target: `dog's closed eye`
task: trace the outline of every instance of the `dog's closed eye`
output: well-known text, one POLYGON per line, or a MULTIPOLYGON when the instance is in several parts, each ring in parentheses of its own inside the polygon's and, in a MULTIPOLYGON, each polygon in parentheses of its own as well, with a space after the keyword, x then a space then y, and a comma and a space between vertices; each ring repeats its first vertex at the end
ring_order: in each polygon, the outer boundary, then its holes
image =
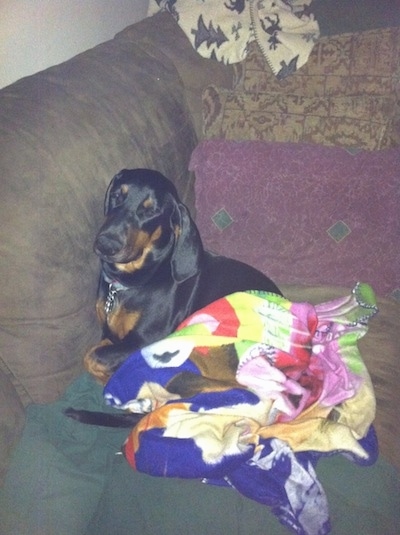
POLYGON ((110 196, 110 204, 112 208, 118 207, 119 206, 123 203, 127 196, 127 188, 122 186, 122 187, 113 191, 110 196))

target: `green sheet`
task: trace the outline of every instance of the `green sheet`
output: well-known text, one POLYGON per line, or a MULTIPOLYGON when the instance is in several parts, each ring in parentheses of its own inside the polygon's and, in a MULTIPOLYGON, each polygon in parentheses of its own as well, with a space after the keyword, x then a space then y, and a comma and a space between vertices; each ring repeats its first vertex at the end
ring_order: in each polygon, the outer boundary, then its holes
MULTIPOLYGON (((87 426, 66 418, 61 411, 68 406, 98 410, 103 408, 102 389, 85 373, 74 382, 60 401, 50 405, 34 405, 29 408, 23 437, 15 452, 5 485, 0 494, 0 532, 4 535, 165 535, 189 533, 193 535, 221 535, 227 533, 238 535, 283 535, 289 533, 268 510, 261 505, 245 498, 232 489, 209 486, 198 481, 156 478, 132 471, 118 451, 129 431, 87 426)), ((400 534, 400 480, 396 470, 381 458, 373 467, 359 467, 339 455, 320 461, 317 472, 328 496, 334 534, 395 535, 400 534)))

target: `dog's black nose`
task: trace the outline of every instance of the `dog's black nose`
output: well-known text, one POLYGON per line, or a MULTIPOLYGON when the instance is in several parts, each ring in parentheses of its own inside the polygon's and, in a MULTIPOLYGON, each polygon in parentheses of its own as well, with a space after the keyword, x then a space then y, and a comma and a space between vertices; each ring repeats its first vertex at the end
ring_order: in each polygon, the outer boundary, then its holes
POLYGON ((105 234, 100 234, 96 239, 94 245, 94 250, 96 254, 103 256, 110 257, 116 254, 122 249, 123 245, 116 237, 108 236, 105 234))

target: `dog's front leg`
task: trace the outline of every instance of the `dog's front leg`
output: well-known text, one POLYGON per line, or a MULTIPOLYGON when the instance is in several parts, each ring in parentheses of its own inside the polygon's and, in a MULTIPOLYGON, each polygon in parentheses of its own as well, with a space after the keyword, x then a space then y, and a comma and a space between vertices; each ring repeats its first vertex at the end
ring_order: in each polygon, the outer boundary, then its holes
POLYGON ((100 343, 89 350, 83 360, 85 369, 101 383, 106 384, 112 375, 135 349, 131 344, 118 343, 114 344, 108 339, 104 338, 100 343))

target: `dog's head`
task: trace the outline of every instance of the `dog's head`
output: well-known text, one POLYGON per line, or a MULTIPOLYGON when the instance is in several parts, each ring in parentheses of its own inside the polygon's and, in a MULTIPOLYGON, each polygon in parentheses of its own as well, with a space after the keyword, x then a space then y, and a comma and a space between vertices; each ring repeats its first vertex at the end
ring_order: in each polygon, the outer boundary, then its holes
POLYGON ((181 282, 196 274, 198 270, 202 248, 200 237, 187 209, 180 201, 175 187, 170 180, 157 171, 147 169, 121 170, 113 179, 106 192, 104 208, 105 220, 96 237, 94 247, 96 253, 105 263, 113 265, 115 269, 124 274, 134 273, 140 270, 152 270, 167 260, 170 264, 172 275, 177 282, 181 282))

